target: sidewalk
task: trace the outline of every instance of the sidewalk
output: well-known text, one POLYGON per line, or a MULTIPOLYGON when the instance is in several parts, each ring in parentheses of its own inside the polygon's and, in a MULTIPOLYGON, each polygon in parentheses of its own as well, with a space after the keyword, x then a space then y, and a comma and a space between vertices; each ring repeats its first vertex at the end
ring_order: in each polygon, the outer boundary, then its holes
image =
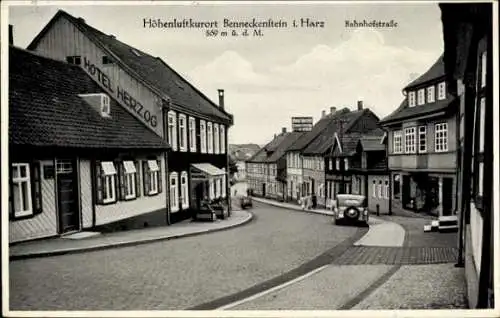
POLYGON ((233 228, 250 222, 253 218, 253 214, 246 211, 233 210, 231 216, 224 220, 218 220, 214 222, 192 222, 188 220, 165 227, 157 227, 146 229, 134 230, 101 234, 88 238, 76 240, 62 237, 28 242, 19 243, 9 247, 10 260, 24 259, 28 258, 43 257, 91 251, 117 247, 122 247, 173 239, 203 234, 233 228))

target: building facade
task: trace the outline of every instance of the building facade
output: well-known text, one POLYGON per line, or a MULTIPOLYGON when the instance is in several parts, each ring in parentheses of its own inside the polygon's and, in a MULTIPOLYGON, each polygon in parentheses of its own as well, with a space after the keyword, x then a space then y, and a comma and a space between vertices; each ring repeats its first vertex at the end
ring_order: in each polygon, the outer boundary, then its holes
POLYGON ((166 181, 163 176, 166 169, 165 154, 169 146, 163 139, 147 128, 104 91, 79 67, 45 57, 11 46, 9 50, 9 210, 9 243, 69 234, 85 230, 109 231, 167 224, 167 206, 166 181))
POLYGON ((446 84, 459 103, 458 120, 458 188, 459 232, 459 252, 457 266, 465 266, 465 271, 469 308, 494 308, 494 232, 494 225, 498 223, 498 213, 495 213, 493 198, 493 173, 494 169, 493 156, 494 143, 493 120, 494 115, 493 90, 493 25, 492 21, 493 7, 491 3, 482 4, 440 4, 444 40, 445 44, 444 58, 446 74, 446 84))
POLYGON ((79 66, 108 93, 149 129, 169 142, 171 149, 169 156, 163 159, 167 162, 164 177, 168 182, 169 206, 169 223, 191 217, 198 210, 202 200, 212 200, 221 199, 227 203, 229 196, 228 177, 227 132, 233 121, 232 116, 224 110, 224 91, 219 89, 219 105, 216 105, 159 58, 154 57, 138 49, 127 45, 117 40, 115 36, 106 34, 86 24, 84 19, 74 17, 60 10, 27 48, 48 56, 79 66))
POLYGON ((457 105, 455 97, 449 92, 445 79, 443 57, 441 56, 428 71, 404 88, 405 98, 400 107, 387 117, 383 119, 382 124, 388 129, 388 163, 391 173, 393 209, 405 209, 427 213, 437 216, 453 216, 456 212, 456 191, 457 145, 456 139, 457 133, 457 105))

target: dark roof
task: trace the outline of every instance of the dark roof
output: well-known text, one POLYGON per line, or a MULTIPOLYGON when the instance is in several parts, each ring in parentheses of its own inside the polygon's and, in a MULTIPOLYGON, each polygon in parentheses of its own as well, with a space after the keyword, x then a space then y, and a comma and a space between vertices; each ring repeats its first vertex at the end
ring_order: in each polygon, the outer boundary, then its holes
POLYGON ((360 138, 362 137, 362 134, 358 133, 353 133, 355 134, 344 135, 344 136, 340 138, 340 140, 342 144, 342 152, 339 151, 338 145, 334 148, 333 155, 334 156, 349 156, 353 155, 356 151, 356 148, 360 138))
POLYGON ((349 131, 357 121, 362 116, 371 112, 369 109, 365 109, 358 111, 346 112, 333 116, 326 127, 322 130, 310 144, 304 149, 303 153, 304 155, 323 154, 334 145, 334 134, 337 132, 340 136, 342 135, 349 134, 349 131), (338 124, 338 120, 342 121, 343 125, 341 131, 338 124))
POLYGON ((447 98, 443 100, 437 100, 433 103, 429 103, 422 105, 417 105, 413 107, 409 107, 407 99, 403 100, 399 107, 393 112, 380 121, 382 124, 386 124, 404 120, 407 119, 426 115, 430 115, 438 112, 447 110, 449 107, 453 107, 454 103, 452 103, 454 100, 454 96, 447 92, 447 98))
POLYGON ((297 139, 301 137, 304 133, 305 132, 288 132, 290 133, 285 133, 286 135, 285 137, 279 145, 275 150, 273 154, 267 159, 267 162, 276 162, 286 154, 286 152, 291 145, 297 141, 297 139))
POLYGON ((111 118, 104 118, 90 105, 77 94, 98 93, 103 92, 99 87, 80 67, 71 65, 64 62, 49 59, 15 47, 9 47, 9 143, 13 145, 48 146, 85 148, 168 149, 168 144, 163 139, 150 130, 142 123, 111 98, 110 100, 111 118))
POLYGON ((295 151, 302 150, 305 148, 319 135, 335 120, 341 115, 350 112, 348 108, 343 108, 345 109, 340 110, 333 114, 329 114, 322 118, 313 126, 311 130, 300 137, 287 151, 295 151))
POLYGON ((246 161, 251 162, 259 162, 263 163, 268 161, 268 160, 276 151, 279 147, 280 145, 286 138, 289 133, 281 133, 273 138, 272 140, 263 147, 253 156, 249 159, 246 161))
POLYGON ((443 55, 444 57, 443 53, 432 66, 422 75, 413 81, 405 87, 405 90, 419 86, 428 82, 445 76, 444 64, 443 55))
POLYGON ((168 65, 160 57, 154 57, 142 51, 132 47, 118 40, 113 36, 108 35, 86 24, 84 20, 74 17, 60 9, 46 27, 42 30, 28 47, 29 50, 35 48, 38 42, 49 29, 53 22, 62 16, 66 18, 74 24, 86 35, 92 40, 105 49, 112 53, 116 59, 130 71, 151 87, 162 93, 161 97, 166 98, 170 98, 173 104, 198 114, 204 115, 210 118, 232 124, 233 116, 221 109, 168 65), (139 57, 134 51, 140 54, 139 57))

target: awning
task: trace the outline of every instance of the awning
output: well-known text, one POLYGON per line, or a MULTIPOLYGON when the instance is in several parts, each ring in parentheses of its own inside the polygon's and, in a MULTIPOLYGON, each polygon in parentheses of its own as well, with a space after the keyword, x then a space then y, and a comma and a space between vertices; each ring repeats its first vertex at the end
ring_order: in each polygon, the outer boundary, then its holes
POLYGON ((136 170, 135 165, 133 161, 125 161, 123 162, 124 166, 126 175, 127 174, 136 173, 136 170))
POLYGON ((156 160, 148 160, 148 166, 150 170, 150 171, 154 172, 152 171, 159 171, 159 167, 156 160))
POLYGON ((103 174, 107 176, 111 175, 115 175, 116 174, 116 170, 113 162, 103 162, 105 161, 101 162, 101 166, 103 171, 103 174))
MULTIPOLYGON (((224 170, 220 169, 209 163, 199 163, 195 164, 190 165, 203 174, 204 174, 209 177, 220 176, 222 176, 226 174, 224 170)), ((193 172, 192 175, 193 177, 193 172)))

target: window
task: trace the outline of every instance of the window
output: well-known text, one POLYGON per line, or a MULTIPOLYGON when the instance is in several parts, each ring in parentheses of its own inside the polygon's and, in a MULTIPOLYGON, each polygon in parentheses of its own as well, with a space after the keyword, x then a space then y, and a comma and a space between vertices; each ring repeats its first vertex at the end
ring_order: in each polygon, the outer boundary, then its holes
POLYGON ((209 122, 207 124, 208 145, 207 149, 209 154, 212 154, 213 152, 213 146, 214 144, 213 139, 213 135, 212 124, 213 123, 209 122))
POLYGON ((107 116, 111 115, 110 114, 110 98, 109 96, 105 94, 101 94, 101 114, 107 116))
POLYGON ((435 86, 431 86, 427 88, 427 101, 428 103, 432 103, 435 102, 435 86))
POLYGON ((402 131, 400 130, 396 130, 398 131, 394 131, 393 139, 393 143, 394 153, 402 153, 402 131))
POLYGON ((190 151, 192 152, 196 152, 196 129, 195 118, 189 117, 189 143, 190 151))
POLYGON ((340 159, 337 158, 336 161, 336 170, 340 170, 340 159))
POLYGON ((31 191, 30 172, 30 167, 28 163, 13 163, 12 166, 12 200, 13 212, 15 217, 19 217, 28 216, 33 214, 31 191))
POLYGON ((480 87, 483 88, 486 86, 487 65, 487 56, 486 52, 483 52, 481 55, 481 82, 480 87))
POLYGON ((182 207, 183 209, 187 209, 189 206, 189 200, 188 181, 188 175, 186 171, 183 171, 181 174, 181 197, 182 207))
POLYGON ((484 124, 486 119, 485 118, 485 103, 486 99, 484 97, 480 99, 480 107, 479 114, 480 118, 479 131, 479 152, 484 152, 484 132, 485 126, 484 124))
POLYGON ((383 198, 382 187, 382 181, 379 181, 378 188, 378 198, 381 198, 379 199, 383 198))
POLYGON ((328 161, 329 163, 329 170, 333 170, 333 159, 330 158, 328 161))
POLYGON ((376 182, 377 181, 373 180, 372 189, 372 197, 375 198, 376 198, 377 195, 376 182))
POLYGON ((215 154, 219 154, 220 147, 219 140, 220 135, 219 134, 219 126, 218 124, 214 124, 213 126, 214 146, 214 152, 215 154))
POLYGON ((105 65, 112 64, 113 62, 111 58, 110 57, 105 55, 105 56, 102 57, 102 64, 105 65))
POLYGON ((405 153, 415 153, 416 148, 415 145, 415 134, 416 130, 415 127, 405 128, 405 153))
POLYGON ((417 101, 418 105, 422 105, 425 104, 425 89, 420 89, 418 90, 417 101))
POLYGON ((435 151, 438 152, 443 152, 448 151, 448 140, 447 127, 447 123, 440 123, 435 125, 435 151))
POLYGON ((186 116, 182 114, 180 114, 179 117, 179 138, 180 136, 179 145, 180 151, 187 151, 187 137, 186 116))
POLYGON ((107 162, 101 162, 101 165, 103 177, 103 193, 102 202, 107 203, 116 202, 116 176, 117 174, 114 163, 110 161, 107 162))
POLYGON ((384 186, 385 192, 385 199, 389 199, 389 181, 387 180, 385 180, 385 188, 384 186))
POLYGON ((226 168, 221 169, 223 170, 225 174, 224 175, 222 178, 222 197, 225 198, 226 196, 227 189, 226 180, 227 176, 226 172, 226 168))
POLYGON ((205 121, 201 120, 200 121, 200 150, 202 153, 206 153, 207 152, 206 143, 207 140, 206 135, 206 126, 205 121))
POLYGON ((173 152, 177 150, 177 129, 176 125, 177 117, 175 112, 169 110, 168 115, 168 142, 172 148, 173 152))
POLYGON ((215 190, 214 179, 210 179, 209 182, 209 199, 212 200, 215 198, 215 190))
POLYGON ((415 93, 413 90, 411 93, 410 91, 408 95, 409 103, 409 107, 414 107, 416 103, 415 98, 415 93))
POLYGON ((122 186, 123 196, 126 200, 136 198, 136 176, 137 172, 136 167, 133 161, 123 161, 123 175, 122 186))
POLYGON ((444 82, 442 82, 438 84, 438 100, 442 100, 446 98, 446 83, 444 82))
POLYGON ((67 63, 76 65, 80 65, 81 63, 81 56, 67 56, 66 59, 67 63))
POLYGON ((220 125, 220 152, 221 154, 225 154, 226 143, 225 132, 225 127, 224 125, 220 125))
POLYGON ((170 198, 170 204, 171 212, 177 212, 179 209, 179 204, 178 187, 177 182, 178 184, 178 176, 177 172, 172 172, 169 177, 170 183, 170 194, 169 192, 170 198))
POLYGON ((425 153, 427 151, 426 144, 426 126, 419 126, 418 130, 419 132, 419 147, 418 151, 421 153, 425 153))
POLYGON ((346 172, 349 168, 349 165, 348 158, 345 158, 344 161, 344 168, 346 172))
POLYGON ((150 196, 155 195, 162 192, 161 187, 162 186, 161 175, 160 165, 158 164, 158 160, 148 160, 143 162, 144 186, 144 194, 150 196))

